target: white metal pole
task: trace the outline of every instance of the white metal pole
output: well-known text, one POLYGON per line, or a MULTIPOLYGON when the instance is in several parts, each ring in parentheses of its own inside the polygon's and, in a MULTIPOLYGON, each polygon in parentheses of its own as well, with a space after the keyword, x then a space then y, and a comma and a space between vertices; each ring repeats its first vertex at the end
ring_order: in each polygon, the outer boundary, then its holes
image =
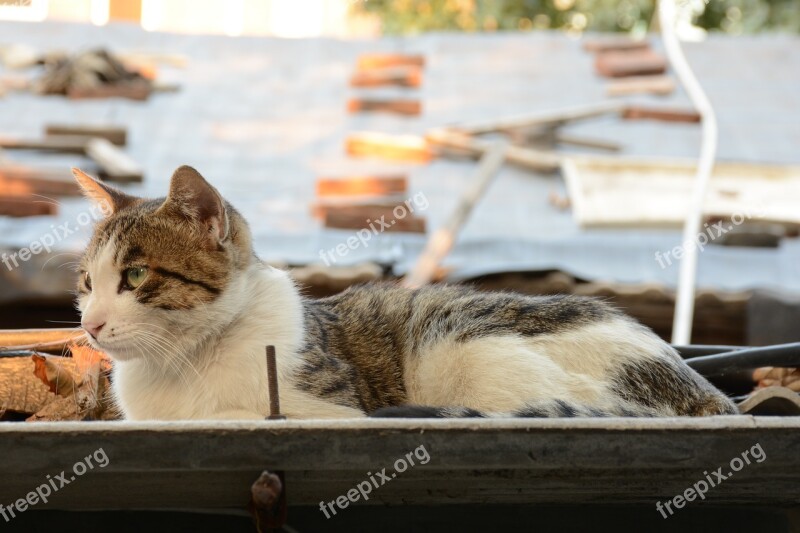
POLYGON ((703 206, 711 174, 713 170, 717 147, 718 133, 716 117, 712 105, 693 72, 686 59, 675 31, 676 21, 676 11, 675 0, 659 0, 659 11, 662 37, 668 59, 677 76, 702 119, 702 142, 694 186, 687 215, 684 223, 682 244, 684 251, 680 266, 672 339, 673 344, 685 345, 690 343, 694 310, 697 261, 697 252, 696 239, 701 227, 703 206))

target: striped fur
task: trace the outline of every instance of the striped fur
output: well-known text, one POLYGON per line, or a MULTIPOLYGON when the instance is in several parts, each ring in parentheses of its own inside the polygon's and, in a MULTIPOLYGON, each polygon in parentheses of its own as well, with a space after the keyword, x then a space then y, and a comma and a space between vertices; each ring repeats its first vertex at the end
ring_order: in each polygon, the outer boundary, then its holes
POLYGON ((282 410, 293 418, 340 418, 368 416, 447 417, 517 416, 534 417, 587 416, 694 416, 736 413, 733 403, 682 362, 676 352, 647 329, 601 301, 573 296, 530 297, 511 293, 481 293, 465 287, 445 286, 409 290, 390 284, 359 286, 324 300, 303 299, 286 273, 263 265, 253 253, 247 222, 193 169, 183 166, 174 173, 167 198, 156 200, 133 199, 77 171, 76 177, 90 199, 110 206, 108 217, 97 226, 81 262, 78 302, 85 324, 103 325, 91 342, 114 358, 113 393, 127 419, 263 418, 268 412, 264 346, 276 345, 282 410), (144 281, 135 288, 126 283, 125 271, 132 267, 147 269, 144 281))

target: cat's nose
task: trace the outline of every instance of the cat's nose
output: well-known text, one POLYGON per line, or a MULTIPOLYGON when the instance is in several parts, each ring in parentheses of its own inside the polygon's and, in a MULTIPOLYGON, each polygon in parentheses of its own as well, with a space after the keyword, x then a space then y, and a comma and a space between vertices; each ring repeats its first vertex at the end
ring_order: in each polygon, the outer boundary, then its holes
POLYGON ((92 337, 96 339, 100 332, 103 327, 104 327, 105 323, 101 323, 99 324, 87 322, 82 322, 82 326, 92 337))

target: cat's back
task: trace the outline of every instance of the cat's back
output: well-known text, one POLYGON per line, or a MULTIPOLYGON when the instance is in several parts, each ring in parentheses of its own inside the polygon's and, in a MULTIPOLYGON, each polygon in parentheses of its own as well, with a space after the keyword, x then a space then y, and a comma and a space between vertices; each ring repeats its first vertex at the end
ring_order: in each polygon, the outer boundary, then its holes
POLYGON ((572 295, 531 296, 510 292, 484 292, 467 286, 435 285, 412 290, 393 283, 373 283, 354 286, 337 295, 316 301, 315 312, 321 320, 349 335, 370 335, 375 338, 389 332, 407 340, 410 346, 417 346, 433 339, 451 336, 460 341, 483 336, 514 335, 532 336, 557 333, 601 323, 627 319, 617 310, 600 300, 572 295))

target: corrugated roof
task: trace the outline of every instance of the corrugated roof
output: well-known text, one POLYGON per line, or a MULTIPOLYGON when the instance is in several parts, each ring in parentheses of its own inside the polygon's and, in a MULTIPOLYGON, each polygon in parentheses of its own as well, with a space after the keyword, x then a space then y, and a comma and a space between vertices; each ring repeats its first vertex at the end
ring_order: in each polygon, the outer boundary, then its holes
MULTIPOLYGON (((604 83, 594 76, 591 56, 582 51, 579 42, 559 33, 433 35, 356 41, 213 37, 149 33, 132 26, 97 27, 49 22, 0 24, 3 40, 47 48, 80 49, 93 46, 181 53, 190 57, 186 71, 164 70, 164 79, 182 84, 180 93, 158 95, 143 103, 120 100, 68 101, 62 98, 13 93, 0 101, 0 133, 7 136, 39 137, 46 122, 116 122, 130 127, 130 152, 146 169, 146 183, 126 188, 131 192, 151 196, 164 195, 172 169, 186 162, 200 169, 251 222, 258 252, 263 258, 298 264, 320 261, 319 250, 333 248, 353 233, 323 229, 309 214, 316 176, 409 169, 412 194, 422 192, 429 201, 429 228, 437 228, 453 207, 474 165, 463 161, 438 160, 425 167, 348 159, 343 152, 344 135, 361 130, 420 134, 431 127, 593 103, 604 99, 604 83), (424 53, 428 61, 422 88, 423 114, 418 118, 346 114, 345 103, 354 92, 347 84, 358 54, 373 51, 408 51, 424 53)), ((585 279, 676 284, 678 268, 661 269, 653 255, 678 245, 680 233, 672 230, 580 230, 567 211, 559 211, 547 202, 551 189, 564 190, 561 179, 506 167, 474 212, 446 265, 455 269, 455 279, 493 271, 560 269, 585 279)), ((735 38, 712 35, 707 42, 686 45, 687 54, 717 108, 720 126, 720 159, 797 164, 800 160, 800 108, 796 96, 800 81, 799 38, 779 35, 735 38)), ((800 242, 786 239, 778 249, 707 248, 699 257, 698 286, 726 290, 771 287, 800 291, 800 242)), ((600 120, 571 126, 569 131, 623 143, 625 155, 693 157, 698 151, 698 125, 600 120)), ((425 242, 422 235, 383 234, 367 247, 351 251, 341 262, 396 261, 398 273, 407 270, 425 242)), ((77 199, 64 199, 60 217, 16 220, 0 217, 0 245, 25 247, 57 224, 74 220, 88 205, 77 199)), ((64 250, 79 250, 89 233, 83 228, 59 244, 64 250)), ((688 105, 681 91, 661 101, 667 104, 688 105)), ((379 94, 398 94, 397 90, 380 90, 379 94)))

